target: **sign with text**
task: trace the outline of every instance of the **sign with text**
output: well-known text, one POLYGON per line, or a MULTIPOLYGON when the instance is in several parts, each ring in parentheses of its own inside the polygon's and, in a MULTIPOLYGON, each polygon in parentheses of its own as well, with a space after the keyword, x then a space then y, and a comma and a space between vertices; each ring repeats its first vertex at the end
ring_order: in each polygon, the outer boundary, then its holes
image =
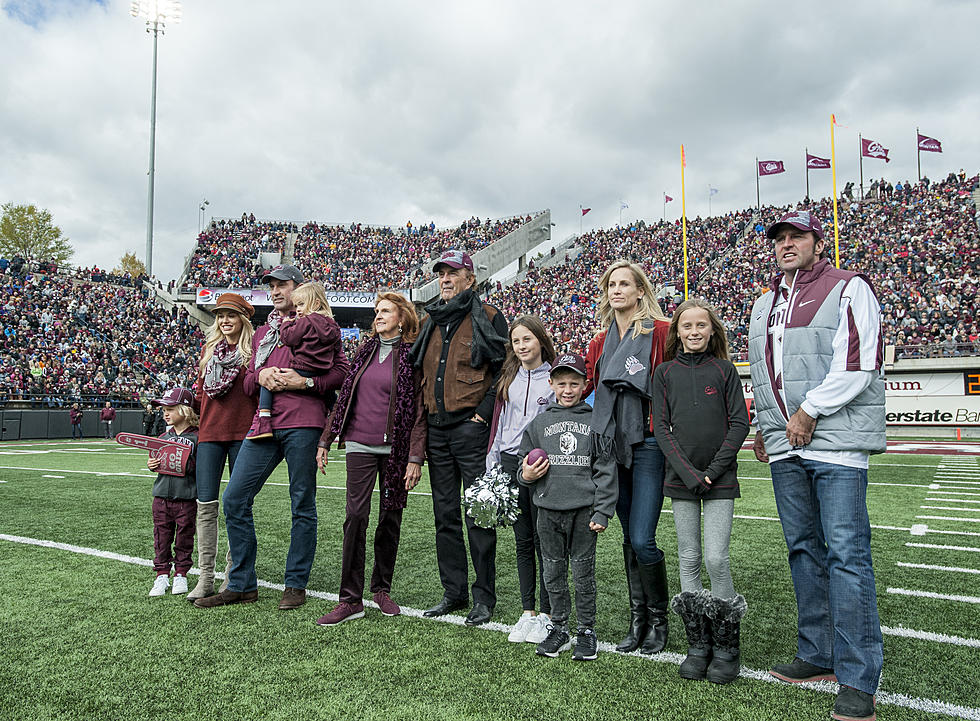
MULTIPOLYGON (((228 292, 240 295, 247 300, 254 306, 272 306, 267 289, 220 288, 198 287, 196 295, 196 303, 200 306, 214 305, 221 294, 228 292)), ((334 308, 362 308, 373 309, 378 294, 371 292, 340 291, 327 290, 326 294, 329 304, 334 308)), ((408 291, 402 291, 402 295, 408 296, 408 291)))

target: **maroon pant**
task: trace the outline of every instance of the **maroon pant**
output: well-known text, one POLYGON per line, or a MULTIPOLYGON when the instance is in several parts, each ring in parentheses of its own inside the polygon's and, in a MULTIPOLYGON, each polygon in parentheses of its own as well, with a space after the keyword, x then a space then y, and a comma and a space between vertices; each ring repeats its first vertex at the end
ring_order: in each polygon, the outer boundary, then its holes
MULTIPOLYGON (((365 562, 366 532, 370 514, 371 500, 376 480, 380 475, 388 456, 365 453, 346 453, 347 479, 346 510, 342 555, 342 568, 340 600, 350 603, 360 603, 363 597, 365 562)), ((374 540, 374 567, 370 586, 372 594, 381 591, 389 592, 398 548, 403 509, 383 510, 379 511, 379 518, 374 540)))
POLYGON ((172 563, 176 574, 185 576, 191 568, 196 522, 196 500, 180 499, 170 499, 154 497, 152 507, 154 526, 154 570, 157 575, 170 574, 172 563))

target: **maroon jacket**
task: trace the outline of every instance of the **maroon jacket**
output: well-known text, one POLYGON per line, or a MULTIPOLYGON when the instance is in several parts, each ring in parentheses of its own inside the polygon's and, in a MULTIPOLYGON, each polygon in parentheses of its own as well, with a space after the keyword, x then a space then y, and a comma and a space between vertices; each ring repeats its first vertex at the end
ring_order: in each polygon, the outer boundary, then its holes
POLYGON ((110 407, 108 408, 102 407, 100 414, 100 419, 103 421, 112 421, 116 418, 116 413, 115 409, 110 407))

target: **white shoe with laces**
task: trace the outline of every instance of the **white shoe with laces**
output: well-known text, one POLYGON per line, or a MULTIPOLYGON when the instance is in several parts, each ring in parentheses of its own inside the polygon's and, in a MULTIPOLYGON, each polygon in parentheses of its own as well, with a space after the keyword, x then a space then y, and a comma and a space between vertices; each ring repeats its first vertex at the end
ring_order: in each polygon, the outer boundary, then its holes
POLYGON ((508 641, 516 643, 525 642, 530 631, 536 624, 536 617, 529 611, 524 611, 508 636, 508 641))
POLYGON ((173 580, 172 593, 174 595, 184 594, 188 592, 188 587, 187 578, 182 575, 175 575, 173 580))
POLYGON ((526 642, 538 644, 544 641, 547 637, 549 632, 548 629, 551 619, 548 614, 540 613, 533 617, 533 626, 531 626, 525 639, 526 642))
POLYGON ((160 573, 156 578, 152 587, 149 593, 149 597, 157 597, 165 594, 170 585, 168 576, 160 573))

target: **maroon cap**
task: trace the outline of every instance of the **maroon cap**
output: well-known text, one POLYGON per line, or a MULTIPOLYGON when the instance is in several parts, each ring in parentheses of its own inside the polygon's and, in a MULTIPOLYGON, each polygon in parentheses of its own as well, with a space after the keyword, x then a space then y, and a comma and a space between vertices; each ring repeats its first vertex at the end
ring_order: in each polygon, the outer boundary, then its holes
POLYGON ((780 225, 784 224, 788 224, 802 231, 811 231, 815 233, 818 239, 823 239, 824 235, 821 224, 814 214, 809 211, 799 210, 795 210, 785 214, 775 223, 769 227, 766 234, 769 239, 775 239, 777 233, 780 225))
POLYGON ((180 387, 175 387, 166 391, 161 399, 155 399, 150 401, 151 405, 156 406, 169 406, 184 405, 193 406, 194 396, 192 392, 188 389, 180 387))
POLYGON ((584 358, 578 354, 561 354, 555 361, 550 371, 550 375, 554 375, 559 369, 567 369, 575 372, 586 378, 587 376, 586 363, 584 358))
POLYGON ((471 257, 465 252, 461 250, 453 249, 444 251, 438 260, 433 264, 433 272, 437 272, 440 265, 444 265, 456 269, 465 268, 472 272, 474 271, 474 265, 471 257))
POLYGON ((268 283, 271 278, 282 280, 292 280, 298 284, 302 284, 304 280, 302 273, 295 265, 277 265, 265 273, 261 279, 261 283, 268 283))

